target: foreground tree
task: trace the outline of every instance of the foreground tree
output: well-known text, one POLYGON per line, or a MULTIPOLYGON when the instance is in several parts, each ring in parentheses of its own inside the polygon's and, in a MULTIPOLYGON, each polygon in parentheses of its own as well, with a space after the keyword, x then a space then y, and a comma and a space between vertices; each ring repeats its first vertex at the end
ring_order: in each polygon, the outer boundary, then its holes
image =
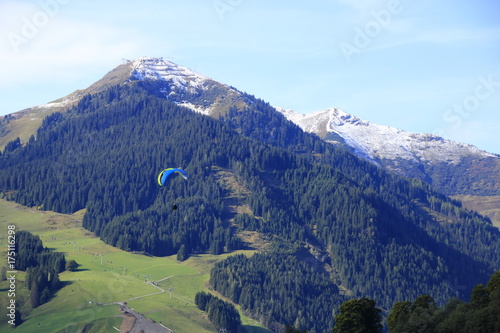
POLYGON ((388 327, 390 331, 395 331, 399 329, 398 326, 401 323, 406 323, 410 315, 411 302, 407 301, 401 302, 396 302, 393 307, 387 319, 388 327))
POLYGON ((381 315, 381 310, 375 306, 376 304, 374 300, 365 298, 355 299, 344 302, 340 308, 340 313, 335 318, 336 323, 332 333, 377 333, 382 332, 383 327, 381 323, 382 318, 381 315))
POLYGON ((486 286, 479 284, 472 291, 469 303, 464 302, 456 298, 449 300, 444 308, 437 307, 433 298, 428 295, 421 295, 412 303, 407 301, 395 303, 387 319, 388 328, 390 333, 407 332, 452 333, 462 333, 474 332, 483 333, 500 332, 500 281, 500 270, 492 275, 486 286))

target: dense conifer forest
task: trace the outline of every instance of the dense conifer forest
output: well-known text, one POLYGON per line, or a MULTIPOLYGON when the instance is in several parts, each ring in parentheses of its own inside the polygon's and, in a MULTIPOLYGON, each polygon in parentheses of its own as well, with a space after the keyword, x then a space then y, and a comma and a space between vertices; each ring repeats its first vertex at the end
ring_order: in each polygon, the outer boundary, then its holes
POLYGON ((84 98, 67 112, 54 114, 46 118, 36 135, 24 147, 15 141, 8 145, 0 158, 0 195, 24 205, 66 213, 86 208, 83 225, 106 242, 128 251, 140 251, 159 256, 181 253, 183 259, 192 254, 209 252, 215 254, 242 248, 244 244, 237 235, 237 230, 252 230, 269 237, 278 248, 308 248, 312 254, 313 269, 303 264, 295 251, 257 254, 264 262, 258 264, 252 258, 230 257, 214 270, 211 282, 216 289, 256 316, 264 316, 266 321, 287 325, 298 319, 299 327, 310 328, 315 315, 325 318, 322 325, 333 325, 333 307, 341 305, 337 286, 342 285, 350 296, 370 297, 387 310, 398 300, 415 299, 418 295, 429 294, 440 304, 459 293, 460 298, 468 295, 474 285, 485 282, 490 274, 499 267, 500 249, 499 231, 485 218, 461 207, 460 203, 450 199, 419 180, 402 178, 376 167, 301 130, 286 120, 266 103, 246 94, 248 108, 232 108, 215 119, 195 113, 165 98, 148 85, 132 82, 84 98), (223 184, 217 175, 228 172, 245 192, 239 204, 248 206, 250 213, 235 216, 228 208, 227 198, 234 190, 223 184), (158 173, 166 167, 181 167, 189 173, 189 180, 174 177, 165 188, 155 184, 158 173), (327 305, 329 313, 304 309, 318 300, 327 305), (273 292, 244 294, 242 289, 269 288, 265 283, 272 284, 273 292), (274 277, 274 273, 296 279, 293 286, 274 277), (280 300, 285 300, 293 309, 280 312, 280 300), (271 316, 265 315, 270 305, 271 316))
POLYGON ((232 256, 216 265, 211 272, 210 284, 217 290, 241 306, 244 311, 261 322, 274 331, 281 331, 288 325, 314 332, 325 332, 334 325, 333 311, 347 298, 340 295, 338 287, 328 276, 309 261, 300 260, 297 253, 271 252, 273 253, 258 253, 249 258, 243 255, 232 256))
POLYGON ((38 236, 34 235, 27 231, 21 230, 16 233, 16 245, 15 254, 16 262, 15 264, 17 269, 25 271, 31 267, 42 267, 50 271, 54 271, 57 273, 63 272, 65 269, 66 261, 63 253, 55 252, 49 250, 43 247, 42 241, 38 236))
POLYGON ((41 239, 27 231, 22 230, 16 233, 16 269, 26 271, 26 278, 25 285, 30 291, 30 297, 31 307, 35 308, 48 301, 53 294, 62 287, 58 273, 64 272, 66 265, 64 253, 54 252, 44 248, 41 239))

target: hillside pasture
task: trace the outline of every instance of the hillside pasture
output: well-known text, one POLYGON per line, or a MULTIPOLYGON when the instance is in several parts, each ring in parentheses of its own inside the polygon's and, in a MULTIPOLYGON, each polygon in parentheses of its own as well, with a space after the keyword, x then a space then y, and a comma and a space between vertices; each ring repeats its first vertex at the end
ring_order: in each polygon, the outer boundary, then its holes
POLYGON ((485 216, 489 217, 494 225, 500 229, 500 196, 484 196, 462 195, 452 197, 462 202, 463 206, 469 209, 474 210, 485 216))
MULTIPOLYGON (((144 315, 144 320, 153 320, 166 326, 177 332, 212 332, 216 331, 204 312, 200 311, 194 304, 194 297, 197 291, 207 290, 210 269, 216 262, 225 258, 227 254, 221 256, 205 255, 194 256, 183 263, 176 261, 175 256, 167 257, 157 257, 123 251, 105 244, 97 237, 80 226, 84 211, 69 215, 61 214, 24 207, 12 202, 0 200, 0 230, 7 231, 8 225, 16 225, 16 231, 27 230, 41 237, 46 248, 65 253, 67 260, 73 259, 80 265, 76 271, 60 273, 60 278, 64 285, 50 301, 36 308, 27 316, 23 314, 23 324, 16 328, 16 332, 102 332, 110 332, 121 326, 123 315, 117 302, 126 302, 127 306, 144 315)), ((2 258, 6 257, 6 233, 2 231, 0 241, 0 251, 2 258)), ((29 302, 29 293, 26 288, 19 287, 19 293, 24 292, 24 296, 19 295, 19 302, 29 302)), ((3 300, 7 299, 6 282, 2 282, 0 292, 3 300)), ((8 330, 9 325, 2 315, 0 331, 8 330)), ((16 277, 20 287, 24 278, 24 272, 19 272, 16 277)), ((244 324, 256 324, 253 320, 242 316, 244 324)), ((257 327, 246 326, 248 332, 258 332, 257 327)), ((18 303, 22 312, 29 308, 18 303)))

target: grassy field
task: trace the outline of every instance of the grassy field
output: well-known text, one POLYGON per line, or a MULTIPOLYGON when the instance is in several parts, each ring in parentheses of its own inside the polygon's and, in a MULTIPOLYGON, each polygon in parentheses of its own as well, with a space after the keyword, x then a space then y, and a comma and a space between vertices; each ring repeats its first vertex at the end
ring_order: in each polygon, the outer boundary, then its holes
MULTIPOLYGON (((176 261, 175 256, 162 258, 130 253, 108 246, 91 233, 81 227, 83 211, 68 215, 40 211, 26 208, 11 202, 0 200, 0 253, 5 266, 7 243, 6 233, 8 225, 15 225, 17 230, 27 230, 41 237, 45 247, 65 253, 67 260, 74 259, 80 265, 77 272, 62 272, 59 279, 66 284, 53 299, 33 310, 15 332, 82 332, 113 332, 115 327, 119 328, 122 320, 118 305, 112 303, 126 301, 128 305, 136 311, 178 332, 215 332, 213 325, 208 321, 207 316, 194 305, 194 297, 197 291, 208 290, 207 285, 210 270, 214 263, 225 258, 228 254, 220 256, 204 255, 194 256, 182 263, 176 261), (158 288, 146 283, 146 279, 150 281, 157 281, 158 288)), ((16 304, 23 310, 28 308, 21 303, 30 303, 28 290, 16 287, 16 304)), ((242 316, 247 332, 259 333, 268 331, 262 328, 252 319, 242 316)), ((7 297, 7 282, 1 282, 0 289, 3 310, 7 297)), ((0 331, 7 331, 11 325, 6 322, 8 317, 1 315, 0 331)), ((20 272, 15 276, 19 287, 23 283, 24 273, 20 272)), ((243 252, 251 255, 251 250, 243 252)))
POLYGON ((474 210, 485 216, 489 217, 494 225, 500 229, 500 196, 482 196, 462 195, 459 196, 452 197, 461 201, 464 207, 469 209, 474 210))
POLYGON ((19 137, 23 144, 28 141, 31 135, 35 134, 37 130, 40 126, 44 118, 52 113, 60 110, 60 108, 32 108, 25 111, 22 116, 18 114, 15 119, 10 120, 8 123, 0 124, 0 132, 3 131, 7 134, 0 137, 0 150, 3 150, 7 143, 19 137))

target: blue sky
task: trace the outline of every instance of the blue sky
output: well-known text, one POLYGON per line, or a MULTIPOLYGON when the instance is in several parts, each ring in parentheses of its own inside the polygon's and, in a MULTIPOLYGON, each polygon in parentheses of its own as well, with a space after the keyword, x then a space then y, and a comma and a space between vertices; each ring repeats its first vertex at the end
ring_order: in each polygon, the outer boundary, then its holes
POLYGON ((266 100, 271 104, 304 113, 335 107, 375 123, 396 127, 407 131, 436 133, 453 140, 473 144, 489 152, 500 153, 500 3, 495 0, 444 0, 440 1, 386 0, 318 0, 314 1, 204 0, 179 1, 165 0, 144 0, 140 2, 83 0, 1 0, 0 5, 0 116, 32 106, 48 102, 90 85, 124 60, 146 56, 160 56, 266 100))

